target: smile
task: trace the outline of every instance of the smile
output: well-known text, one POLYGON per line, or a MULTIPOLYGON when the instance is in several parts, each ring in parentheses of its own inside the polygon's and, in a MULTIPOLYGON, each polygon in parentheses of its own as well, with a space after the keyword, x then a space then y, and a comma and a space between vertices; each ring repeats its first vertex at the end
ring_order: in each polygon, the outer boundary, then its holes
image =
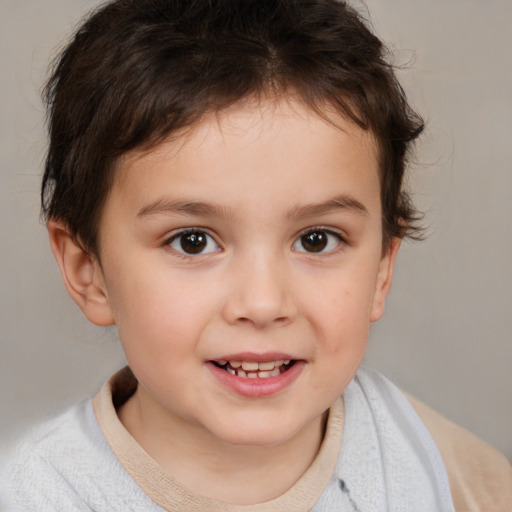
POLYGON ((208 368, 214 378, 225 388, 241 396, 251 398, 260 398, 274 396, 289 388, 303 373, 308 363, 301 359, 293 359, 287 354, 280 353, 261 355, 246 353, 227 356, 225 358, 207 361, 206 368, 208 368))
POLYGON ((232 360, 228 361, 224 360, 220 360, 214 363, 217 367, 232 375, 243 378, 254 379, 264 379, 278 376, 287 371, 296 362, 292 360, 279 360, 262 362, 248 361, 242 361, 232 360))

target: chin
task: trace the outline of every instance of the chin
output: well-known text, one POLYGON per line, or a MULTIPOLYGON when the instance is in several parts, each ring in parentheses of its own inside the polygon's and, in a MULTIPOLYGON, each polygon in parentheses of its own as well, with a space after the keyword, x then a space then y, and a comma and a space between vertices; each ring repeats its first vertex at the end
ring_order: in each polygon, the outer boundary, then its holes
POLYGON ((224 443, 235 447, 260 448, 280 446, 285 444, 301 433, 303 429, 307 428, 307 424, 299 421, 293 422, 288 421, 283 423, 277 423, 271 419, 266 417, 260 417, 250 420, 246 419, 241 422, 234 421, 227 425, 218 425, 209 432, 224 443))

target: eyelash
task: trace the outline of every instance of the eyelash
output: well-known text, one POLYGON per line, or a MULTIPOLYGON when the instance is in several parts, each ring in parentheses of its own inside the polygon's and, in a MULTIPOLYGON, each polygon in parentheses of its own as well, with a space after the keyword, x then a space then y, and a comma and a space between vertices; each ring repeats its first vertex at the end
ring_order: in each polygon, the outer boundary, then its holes
POLYGON ((341 233, 330 228, 327 228, 323 226, 314 226, 305 229, 298 234, 297 237, 292 246, 292 250, 298 252, 302 252, 308 254, 330 254, 339 250, 341 245, 347 245, 348 243, 346 239, 341 233), (300 250, 296 249, 296 244, 302 244, 302 247, 304 247, 303 242, 305 236, 314 234, 319 233, 325 234, 329 237, 336 237, 336 246, 326 251, 324 250, 329 244, 329 239, 326 240, 326 245, 318 251, 314 251, 300 250))
MULTIPOLYGON (((220 246, 209 232, 203 228, 196 227, 192 227, 176 232, 166 239, 164 245, 170 248, 179 256, 187 258, 215 253, 221 251, 220 246), (190 234, 202 235, 206 238, 203 240, 198 239, 197 253, 193 251, 187 252, 183 246, 184 237, 190 234), (180 248, 172 246, 174 243, 180 240, 181 238, 180 248), (205 253, 205 249, 210 249, 206 252, 205 253), (213 243, 215 247, 211 247, 213 243)), ((321 226, 314 226, 303 230, 296 237, 292 245, 292 251, 308 254, 330 254, 339 250, 340 246, 348 243, 342 234, 332 229, 321 226), (307 250, 304 245, 305 239, 308 235, 321 235, 312 238, 310 241, 312 250, 307 250), (332 237, 336 238, 336 245, 332 248, 332 237), (315 244, 318 244, 318 250, 313 249, 315 244), (323 240, 324 234, 326 236, 323 240)))
POLYGON ((192 227, 178 231, 165 240, 164 245, 171 248, 177 255, 186 258, 218 252, 220 248, 219 244, 215 240, 215 239, 208 231, 203 228, 192 227), (195 253, 193 252, 187 252, 183 249, 183 245, 181 242, 181 250, 172 246, 173 243, 180 240, 183 242, 183 237, 190 234, 204 235, 207 237, 205 246, 199 251, 195 253), (215 250, 209 250, 208 252, 204 252, 204 248, 209 248, 207 247, 213 243, 216 247, 215 250))

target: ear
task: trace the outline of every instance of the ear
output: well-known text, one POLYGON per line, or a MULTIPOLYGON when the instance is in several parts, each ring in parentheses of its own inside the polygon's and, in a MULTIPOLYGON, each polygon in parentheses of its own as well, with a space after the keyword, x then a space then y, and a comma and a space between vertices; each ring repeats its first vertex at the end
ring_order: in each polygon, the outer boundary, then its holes
POLYGON ((66 289, 88 319, 93 323, 100 326, 105 326, 113 324, 114 320, 111 310, 102 270, 98 260, 92 256, 88 255, 75 239, 64 222, 57 220, 50 220, 47 226, 49 234, 51 248, 59 266, 66 289))
POLYGON ((393 278, 394 266, 397 254, 401 244, 401 239, 394 237, 391 241, 386 251, 383 255, 379 264, 375 290, 371 307, 370 317, 370 321, 374 322, 380 319, 384 312, 386 299, 390 291, 393 278))

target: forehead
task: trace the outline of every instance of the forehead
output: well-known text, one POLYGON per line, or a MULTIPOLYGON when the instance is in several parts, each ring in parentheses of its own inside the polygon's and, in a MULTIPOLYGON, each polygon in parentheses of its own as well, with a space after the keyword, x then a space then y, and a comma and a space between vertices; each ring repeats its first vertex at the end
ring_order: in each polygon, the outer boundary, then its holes
POLYGON ((204 201, 211 195, 229 202, 236 208, 238 203, 253 202, 261 207, 277 203, 290 206, 291 202, 322 202, 329 186, 365 195, 372 198, 369 209, 376 208, 380 212, 380 191, 378 165, 378 147, 373 135, 328 109, 322 117, 292 97, 285 97, 278 100, 263 101, 251 99, 215 113, 206 114, 199 123, 174 135, 148 151, 134 151, 121 157, 117 164, 112 195, 123 194, 125 202, 132 192, 139 201, 154 199, 148 196, 191 194, 204 201))

